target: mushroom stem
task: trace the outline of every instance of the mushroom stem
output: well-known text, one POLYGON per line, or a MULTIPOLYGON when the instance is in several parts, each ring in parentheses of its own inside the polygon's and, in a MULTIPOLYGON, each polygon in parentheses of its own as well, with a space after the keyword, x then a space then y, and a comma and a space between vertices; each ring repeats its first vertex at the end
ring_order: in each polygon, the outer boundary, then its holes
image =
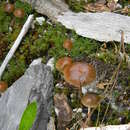
POLYGON ((91 116, 91 112, 90 114, 91 110, 91 109, 92 108, 88 107, 88 114, 86 116, 85 124, 89 124, 91 116))

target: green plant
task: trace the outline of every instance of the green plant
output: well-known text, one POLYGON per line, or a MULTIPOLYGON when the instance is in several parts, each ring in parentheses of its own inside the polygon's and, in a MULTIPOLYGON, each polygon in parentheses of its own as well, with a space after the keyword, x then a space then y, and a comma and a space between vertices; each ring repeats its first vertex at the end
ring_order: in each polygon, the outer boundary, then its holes
MULTIPOLYGON (((9 31, 9 27, 11 19, 11 17, 7 15, 8 14, 3 11, 3 7, 1 5, 0 10, 0 33, 5 33, 9 31)), ((3 5, 3 4, 2 3, 2 5, 3 5)))
POLYGON ((30 129, 32 126, 36 116, 37 110, 37 104, 38 103, 34 102, 30 104, 29 104, 23 114, 21 120, 19 127, 19 130, 30 130, 30 129))
POLYGON ((15 2, 15 8, 17 9, 18 8, 22 8, 26 13, 27 14, 33 13, 32 12, 32 8, 29 4, 25 2, 20 2, 22 1, 18 0, 15 2))
POLYGON ((76 12, 84 11, 83 5, 84 7, 85 1, 83 0, 66 0, 66 1, 68 4, 70 8, 71 9, 76 12))

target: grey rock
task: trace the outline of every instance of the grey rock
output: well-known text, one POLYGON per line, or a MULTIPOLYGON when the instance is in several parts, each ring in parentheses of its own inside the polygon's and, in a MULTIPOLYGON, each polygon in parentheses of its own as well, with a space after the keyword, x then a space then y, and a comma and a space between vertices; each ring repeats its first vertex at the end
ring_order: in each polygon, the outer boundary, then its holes
MULTIPOLYGON (((79 13, 75 13, 70 11, 67 4, 63 1, 65 0, 20 0, 24 2, 26 2, 25 1, 32 5, 37 12, 45 15, 49 17, 52 21, 57 22, 59 22, 69 29, 75 30, 77 34, 81 35, 81 36, 93 39, 100 41, 106 41, 104 42, 112 41, 116 41, 120 42, 121 38, 121 30, 124 31, 125 37, 124 39, 125 43, 130 43, 130 17, 110 12, 96 13, 85 13, 81 12, 79 13)), ((99 0, 99 2, 105 2, 105 0, 99 0)))
POLYGON ((69 12, 65 12, 64 15, 59 15, 57 21, 61 22, 65 27, 71 29, 75 30, 77 34, 82 35, 80 36, 91 38, 100 41, 107 41, 105 42, 112 41, 116 41, 120 42, 121 38, 121 30, 124 31, 124 40, 126 43, 130 43, 130 17, 114 13, 109 12, 97 13, 81 13, 83 12, 77 13, 69 12))
POLYGON ((68 9, 68 5, 63 1, 65 0, 21 0, 21 1, 29 3, 37 12, 42 14, 46 15, 54 21, 56 21, 56 17, 60 14, 63 14, 61 13, 70 10, 68 9))
POLYGON ((52 101, 53 81, 53 75, 52 75, 50 67, 47 66, 42 64, 43 63, 40 63, 36 64, 32 64, 27 70, 24 75, 13 84, 4 94, 0 99, 0 130, 18 130, 19 124, 24 111, 29 103, 30 103, 34 100, 38 101, 37 102, 38 107, 37 114, 35 121, 31 129, 32 130, 47 130, 47 126, 49 119, 49 118, 51 115, 52 101))

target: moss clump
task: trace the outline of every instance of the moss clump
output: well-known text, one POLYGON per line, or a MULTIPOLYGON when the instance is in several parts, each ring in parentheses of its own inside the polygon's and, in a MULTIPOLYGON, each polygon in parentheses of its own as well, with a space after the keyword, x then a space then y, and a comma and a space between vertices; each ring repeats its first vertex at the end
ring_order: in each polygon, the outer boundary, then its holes
POLYGON ((32 12, 32 8, 29 4, 25 2, 20 2, 22 1, 18 0, 15 2, 15 8, 17 9, 18 8, 22 8, 26 13, 27 14, 33 13, 32 12))
POLYGON ((83 7, 85 3, 85 0, 66 0, 66 1, 70 8, 71 9, 76 12, 84 11, 84 8, 83 7))
POLYGON ((105 62, 106 63, 111 63, 115 64, 117 61, 117 57, 112 51, 108 51, 106 52, 100 52, 97 54, 97 58, 105 62))
MULTIPOLYGON (((8 14, 4 12, 3 8, 1 5, 0 10, 0 33, 7 33, 9 31, 9 27, 11 20, 11 16, 8 16, 8 14)), ((0 4, 2 5, 4 4, 0 4)))
POLYGON ((11 60, 11 61, 8 66, 2 78, 3 80, 8 82, 9 85, 16 80, 21 76, 23 76, 21 75, 25 72, 26 68, 26 65, 25 60, 22 59, 22 56, 18 58, 21 58, 19 59, 15 59, 15 58, 11 60))

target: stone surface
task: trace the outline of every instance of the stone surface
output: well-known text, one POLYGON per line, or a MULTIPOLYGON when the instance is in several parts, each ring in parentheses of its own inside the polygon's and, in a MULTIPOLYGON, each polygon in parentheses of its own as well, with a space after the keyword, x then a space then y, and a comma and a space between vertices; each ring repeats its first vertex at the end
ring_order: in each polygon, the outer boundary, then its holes
POLYGON ((56 17, 60 14, 62 14, 62 12, 70 10, 68 9, 68 5, 66 4, 65 4, 64 0, 22 0, 20 1, 26 2, 30 4, 31 4, 31 5, 37 12, 45 15, 52 19, 54 21, 56 21, 56 17))
POLYGON ((92 38, 99 41, 107 41, 105 42, 112 41, 116 41, 120 42, 121 38, 121 30, 124 31, 124 40, 126 43, 130 43, 130 17, 108 12, 100 13, 81 13, 83 12, 77 13, 69 12, 65 12, 64 15, 59 15, 57 21, 61 22, 66 28, 72 29, 76 31, 76 33, 84 37, 92 38))
POLYGON ((114 13, 109 12, 97 13, 82 13, 84 12, 76 13, 72 12, 68 9, 68 5, 63 1, 65 0, 22 0, 20 1, 28 2, 37 12, 47 16, 53 21, 55 22, 59 22, 65 26, 65 27, 76 31, 76 33, 84 37, 86 37, 94 39, 100 41, 106 41, 104 42, 112 41, 116 41, 120 42, 121 38, 121 30, 124 31, 125 41, 126 43, 130 43, 130 17, 114 13))
POLYGON ((53 75, 52 75, 50 67, 46 66, 39 62, 35 63, 36 64, 31 64, 30 66, 22 77, 15 82, 4 94, 0 99, 0 130, 18 130, 19 125, 22 115, 28 104, 34 100, 36 100, 38 105, 38 110, 36 118, 31 130, 47 130, 47 125, 51 114, 52 102, 53 79, 53 75))

